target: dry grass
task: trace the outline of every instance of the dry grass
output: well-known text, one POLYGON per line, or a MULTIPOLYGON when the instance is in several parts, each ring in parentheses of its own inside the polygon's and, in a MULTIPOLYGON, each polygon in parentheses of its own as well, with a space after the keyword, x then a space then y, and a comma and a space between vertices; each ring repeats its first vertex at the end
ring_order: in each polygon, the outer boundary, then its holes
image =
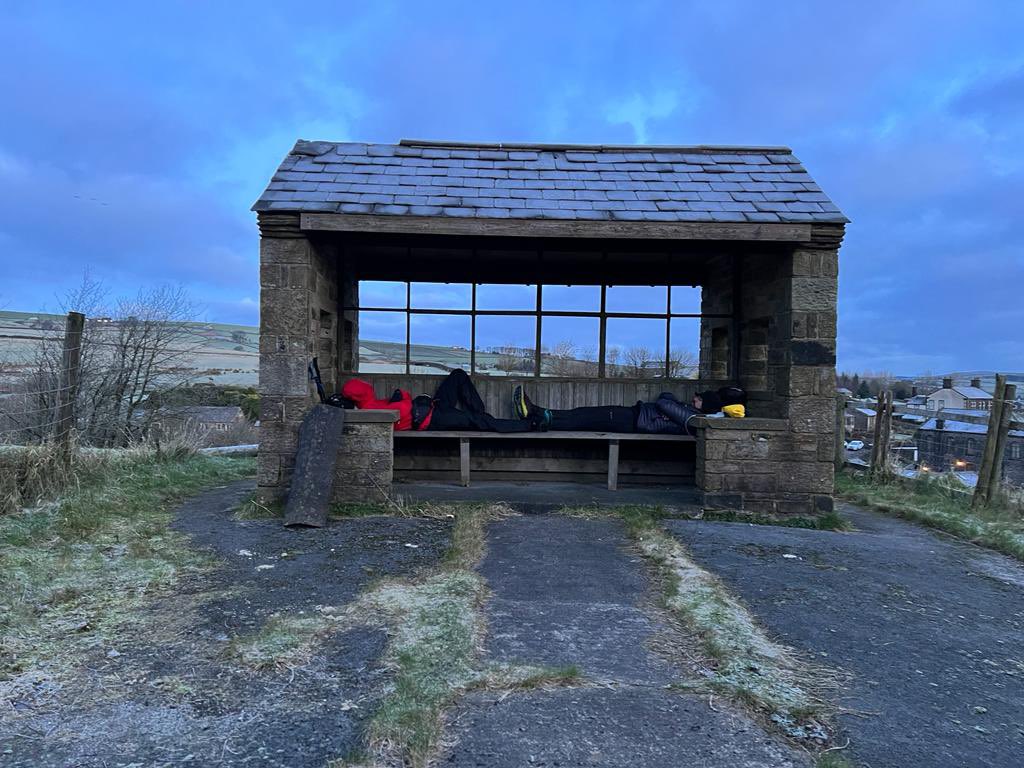
POLYGON ((80 466, 73 483, 59 497, 0 518, 0 679, 46 662, 51 668, 74 663, 76 650, 83 643, 94 643, 131 618, 145 596, 174 582, 181 570, 202 567, 206 562, 189 549, 184 538, 167 529, 174 503, 204 488, 253 474, 253 460, 195 456, 179 460, 162 460, 137 451, 108 452, 103 460, 85 470, 80 466))
POLYGON ((53 496, 72 483, 81 475, 97 470, 105 463, 105 459, 95 454, 84 454, 70 468, 62 462, 56 448, 51 443, 35 446, 0 446, 0 515, 9 515, 48 497, 53 496))
POLYGON ((908 519, 1003 553, 1024 561, 1024 516, 1017 501, 1012 499, 1003 504, 972 510, 970 506, 970 496, 964 492, 963 486, 955 483, 955 478, 945 478, 931 481, 913 480, 886 483, 873 481, 863 475, 844 472, 836 477, 837 492, 852 502, 890 514, 908 519))

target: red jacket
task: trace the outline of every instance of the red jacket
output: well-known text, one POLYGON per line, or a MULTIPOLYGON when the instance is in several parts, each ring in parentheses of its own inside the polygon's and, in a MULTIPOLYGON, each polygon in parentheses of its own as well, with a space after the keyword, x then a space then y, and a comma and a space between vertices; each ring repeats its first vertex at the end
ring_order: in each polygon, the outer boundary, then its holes
POLYGON ((353 401, 359 409, 375 409, 394 410, 398 412, 398 419, 394 426, 395 431, 410 430, 412 426, 412 403, 410 394, 406 391, 400 389, 401 399, 394 402, 376 399, 372 386, 367 382, 357 379, 351 379, 344 384, 341 391, 342 396, 353 401))

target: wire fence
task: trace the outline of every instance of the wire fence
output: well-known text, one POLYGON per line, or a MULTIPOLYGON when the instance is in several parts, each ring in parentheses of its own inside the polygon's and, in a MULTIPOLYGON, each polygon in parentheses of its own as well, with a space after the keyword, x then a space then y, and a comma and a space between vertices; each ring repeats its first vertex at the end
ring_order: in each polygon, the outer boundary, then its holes
POLYGON ((68 366, 79 360, 84 347, 78 334, 70 336, 71 345, 66 345, 67 331, 72 327, 70 317, 64 331, 7 325, 0 326, 0 443, 13 444, 31 444, 44 442, 53 438, 57 433, 62 403, 66 409, 73 399, 77 385, 77 367, 73 378, 69 376, 68 366))

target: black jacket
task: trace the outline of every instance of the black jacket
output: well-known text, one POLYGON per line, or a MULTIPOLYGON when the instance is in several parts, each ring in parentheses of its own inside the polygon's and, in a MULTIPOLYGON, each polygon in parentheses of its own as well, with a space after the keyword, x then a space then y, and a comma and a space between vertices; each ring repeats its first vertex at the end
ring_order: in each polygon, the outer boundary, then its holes
POLYGON ((692 425, 692 418, 702 415, 694 408, 677 400, 674 395, 668 392, 663 392, 654 403, 639 402, 636 425, 637 432, 655 434, 684 434, 695 435, 695 430, 692 425))

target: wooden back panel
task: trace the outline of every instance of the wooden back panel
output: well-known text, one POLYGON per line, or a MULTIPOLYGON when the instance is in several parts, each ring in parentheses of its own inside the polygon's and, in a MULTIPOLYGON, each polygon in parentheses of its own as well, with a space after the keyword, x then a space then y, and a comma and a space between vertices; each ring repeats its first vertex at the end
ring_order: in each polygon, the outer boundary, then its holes
MULTIPOLYGON (((555 409, 566 409, 584 406, 609 405, 632 405, 639 401, 653 401, 662 391, 670 391, 683 402, 688 402, 695 393, 718 385, 692 380, 674 380, 524 378, 476 376, 472 379, 485 403, 488 412, 499 418, 512 418, 512 391, 515 384, 522 383, 529 398, 540 406, 555 409)), ((363 374, 341 374, 342 382, 353 376, 371 382, 378 397, 387 398, 395 388, 405 389, 413 395, 426 394, 433 395, 445 376, 367 373, 363 374)))

